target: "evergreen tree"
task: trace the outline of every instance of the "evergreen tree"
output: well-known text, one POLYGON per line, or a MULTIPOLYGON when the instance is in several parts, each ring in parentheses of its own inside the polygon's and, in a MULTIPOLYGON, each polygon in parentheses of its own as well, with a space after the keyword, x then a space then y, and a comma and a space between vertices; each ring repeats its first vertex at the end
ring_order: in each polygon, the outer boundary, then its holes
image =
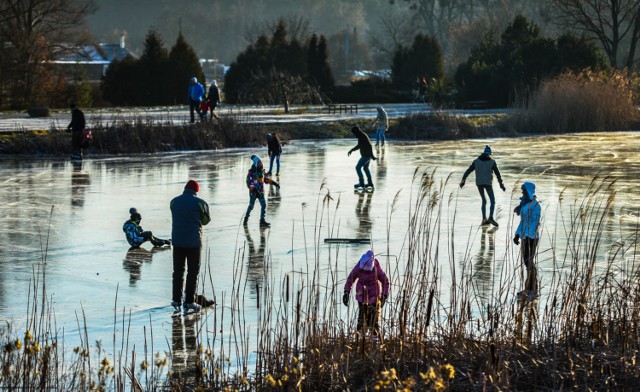
POLYGON ((179 103, 188 103, 187 95, 189 80, 195 76, 198 80, 207 89, 205 83, 204 74, 197 55, 192 46, 185 40, 184 36, 180 33, 174 45, 171 49, 169 55, 169 70, 167 80, 167 88, 169 99, 172 104, 179 103))
POLYGON ((424 77, 428 79, 432 79, 441 80, 444 75, 444 62, 441 48, 435 38, 419 34, 415 37, 411 48, 399 47, 394 54, 392 69, 392 83, 397 88, 410 88, 414 86, 417 77, 424 77))
POLYGON ((138 61, 130 56, 128 56, 121 60, 115 60, 111 62, 102 80, 100 87, 102 93, 103 99, 117 106, 131 106, 141 104, 140 97, 138 93, 139 88, 138 84, 140 79, 138 61))
POLYGON ((148 33, 144 43, 144 50, 139 62, 141 69, 140 80, 138 84, 140 88, 141 101, 143 105, 149 105, 166 104, 170 103, 167 85, 168 77, 168 63, 169 59, 168 52, 160 35, 154 30, 150 30, 148 33))

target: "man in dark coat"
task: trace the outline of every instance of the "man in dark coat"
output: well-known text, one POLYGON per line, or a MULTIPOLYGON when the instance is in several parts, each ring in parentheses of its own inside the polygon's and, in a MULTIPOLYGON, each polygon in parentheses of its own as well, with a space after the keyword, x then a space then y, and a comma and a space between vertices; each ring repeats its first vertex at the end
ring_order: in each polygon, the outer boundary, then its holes
POLYGON ((70 106, 72 117, 71 121, 66 129, 72 132, 72 147, 73 151, 72 158, 75 159, 82 159, 83 152, 82 149, 82 138, 86 125, 84 113, 79 109, 75 103, 72 103, 70 106))
POLYGON ((354 188, 364 188, 365 186, 362 170, 364 169, 368 181, 365 187, 374 187, 369 169, 370 160, 375 160, 377 159, 373 154, 373 150, 371 142, 366 133, 361 130, 358 126, 352 127, 352 132, 358 139, 358 144, 348 152, 349 157, 353 151, 360 150, 361 157, 356 166, 356 171, 358 176, 359 182, 354 184, 354 188))

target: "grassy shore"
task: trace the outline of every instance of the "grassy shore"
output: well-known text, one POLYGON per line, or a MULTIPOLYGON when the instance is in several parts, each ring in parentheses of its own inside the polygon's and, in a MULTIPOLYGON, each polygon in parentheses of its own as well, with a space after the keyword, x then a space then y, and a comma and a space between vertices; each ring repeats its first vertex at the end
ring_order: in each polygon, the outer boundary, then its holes
MULTIPOLYGON (((613 244, 605 245, 604 230, 618 225, 612 203, 616 195, 615 181, 597 177, 576 197, 560 194, 557 201, 570 215, 548 219, 562 219, 561 233, 550 233, 551 277, 545 280, 543 294, 532 301, 517 299, 515 293, 524 282, 517 249, 508 241, 506 254, 495 256, 512 269, 497 273, 491 299, 478 301, 471 256, 456 257, 456 247, 465 245, 453 239, 456 223, 455 200, 443 192, 448 179, 436 180, 434 170, 415 170, 407 227, 394 227, 394 203, 388 210, 387 228, 408 233, 402 250, 391 250, 398 255, 398 266, 384 265, 392 282, 391 297, 383 308, 382 339, 378 341, 355 334, 354 308, 345 309, 340 301, 345 272, 339 262, 343 250, 337 245, 323 245, 323 237, 339 232, 338 203, 323 186, 311 223, 301 228, 306 240, 305 252, 292 261, 292 271, 275 277, 269 269, 257 287, 248 287, 244 277, 247 253, 239 251, 234 261, 235 278, 232 292, 219 294, 211 317, 187 321, 177 326, 191 332, 192 339, 180 340, 170 352, 155 352, 152 346, 139 358, 128 345, 127 314, 114 311, 113 347, 121 347, 112 355, 93 345, 80 315, 81 346, 62 348, 45 285, 44 270, 35 273, 26 325, 8 325, 0 331, 2 373, 0 388, 10 390, 232 390, 285 391, 352 390, 414 391, 569 390, 639 390, 640 369, 637 365, 640 346, 640 290, 637 260, 638 230, 613 244), (246 325, 243 309, 257 306, 246 290, 257 290, 258 324, 246 325)), ((214 279, 206 262, 204 283, 212 291, 214 279)), ((268 249, 260 261, 271 264, 268 249)))

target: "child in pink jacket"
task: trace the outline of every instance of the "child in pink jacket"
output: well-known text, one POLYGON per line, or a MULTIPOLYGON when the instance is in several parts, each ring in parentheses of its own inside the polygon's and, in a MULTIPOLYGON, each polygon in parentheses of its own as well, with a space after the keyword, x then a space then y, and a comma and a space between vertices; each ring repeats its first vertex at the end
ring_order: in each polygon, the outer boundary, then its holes
POLYGON ((376 259, 372 250, 368 250, 360 259, 347 278, 344 289, 343 302, 345 306, 348 306, 349 300, 349 295, 353 284, 357 279, 356 290, 356 296, 359 311, 358 315, 357 330, 364 333, 367 327, 371 328, 374 336, 378 336, 379 332, 379 317, 380 309, 385 303, 389 295, 390 283, 378 260, 376 259))

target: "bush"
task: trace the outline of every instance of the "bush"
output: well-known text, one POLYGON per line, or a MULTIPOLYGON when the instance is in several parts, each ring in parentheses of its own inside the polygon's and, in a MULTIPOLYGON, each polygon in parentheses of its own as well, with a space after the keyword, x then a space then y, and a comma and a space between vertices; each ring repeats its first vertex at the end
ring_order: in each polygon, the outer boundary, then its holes
POLYGON ((519 131, 540 133, 611 131, 628 130, 631 124, 638 119, 637 109, 640 78, 623 71, 607 72, 603 71, 595 72, 586 70, 581 72, 568 72, 544 82, 534 95, 527 105, 522 105, 523 113, 510 121, 519 131))

